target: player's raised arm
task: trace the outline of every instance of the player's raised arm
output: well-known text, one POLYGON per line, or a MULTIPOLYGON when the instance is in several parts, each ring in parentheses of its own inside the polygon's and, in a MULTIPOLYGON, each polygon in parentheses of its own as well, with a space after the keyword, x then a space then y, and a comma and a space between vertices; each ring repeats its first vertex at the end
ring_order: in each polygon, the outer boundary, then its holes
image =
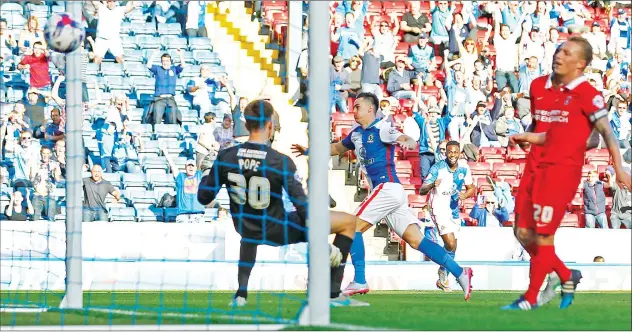
MULTIPOLYGON (((341 155, 354 147, 349 147, 345 144, 345 140, 346 140, 352 135, 349 135, 342 141, 330 144, 330 155, 334 156, 341 155)), ((307 156, 310 150, 306 147, 298 144, 293 144, 291 149, 297 157, 303 155, 307 156)), ((351 144, 351 139, 350 139, 348 144, 351 144)))
POLYGON ((622 165, 622 157, 619 148, 619 143, 614 134, 606 115, 595 120, 594 126, 602 136, 606 144, 612 159, 617 182, 620 187, 626 190, 631 191, 632 186, 631 175, 625 171, 622 165))

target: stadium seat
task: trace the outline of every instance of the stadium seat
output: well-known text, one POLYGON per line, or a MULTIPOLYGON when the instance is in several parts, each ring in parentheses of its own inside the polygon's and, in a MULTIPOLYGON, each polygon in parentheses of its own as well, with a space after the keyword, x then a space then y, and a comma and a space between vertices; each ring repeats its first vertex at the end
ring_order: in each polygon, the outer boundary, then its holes
POLYGON ((164 138, 171 138, 180 139, 181 135, 181 129, 179 125, 175 124, 156 124, 154 130, 154 135, 155 139, 164 138))
POLYGON ((135 212, 136 218, 138 222, 164 222, 164 209, 151 206, 147 208, 135 208, 135 212))
POLYGON ((111 222, 134 222, 136 221, 135 212, 134 208, 130 207, 126 207, 124 208, 114 208, 110 209, 109 214, 109 218, 111 222))
POLYGON ((493 164, 493 176, 497 178, 518 178, 519 174, 519 165, 514 163, 508 162, 503 162, 499 163, 497 162, 493 164))
MULTIPOLYGON (((158 23, 157 31, 162 35, 173 35, 177 36, 182 34, 182 28, 180 24, 181 23, 158 23)), ((166 45, 167 49, 172 47, 166 45)))
MULTIPOLYGON (((124 173, 122 177, 123 182, 122 185, 123 189, 137 188, 148 189, 148 184, 146 180, 146 175, 141 173, 124 173)), ((166 163, 161 166, 165 167, 166 163)))
POLYGON ((506 161, 511 162, 515 162, 526 159, 527 155, 526 151, 522 149, 517 145, 513 145, 515 146, 508 146, 507 151, 506 161))
POLYGON ((136 208, 146 208, 157 203, 155 193, 152 191, 140 190, 135 188, 133 189, 128 189, 126 197, 130 200, 132 206, 136 208))
POLYGON ((609 149, 592 149, 587 151, 586 150, 585 156, 586 160, 586 164, 603 165, 608 165, 610 161, 610 156, 608 150, 609 149))
POLYGON ((569 214, 565 214, 561 223, 560 227, 572 227, 576 228, 579 227, 579 222, 578 217, 576 214, 570 213, 569 214))
POLYGON ((164 211, 164 222, 175 222, 178 215, 178 209, 176 208, 165 208, 164 211))
POLYGON ((194 50, 208 50, 212 51, 213 50, 210 39, 206 37, 196 37, 192 38, 189 38, 189 49, 193 51, 194 50))
POLYGON ((504 148, 490 147, 482 147, 484 148, 480 148, 480 160, 485 162, 488 161, 503 161, 505 158, 505 153, 504 148))
POLYGON ((172 174, 153 174, 149 175, 149 182, 153 189, 160 188, 168 188, 175 189, 176 184, 174 178, 172 174))
POLYGON ((426 195, 408 195, 408 202, 410 207, 418 207, 420 208, 425 206, 428 204, 428 200, 426 195))
POLYGON ((485 162, 468 162, 469 167, 470 166, 472 176, 473 175, 492 175, 491 167, 489 163, 485 162))
POLYGON ((122 173, 116 172, 114 173, 103 173, 102 176, 103 179, 109 182, 115 187, 118 189, 122 188, 121 187, 121 181, 122 173))

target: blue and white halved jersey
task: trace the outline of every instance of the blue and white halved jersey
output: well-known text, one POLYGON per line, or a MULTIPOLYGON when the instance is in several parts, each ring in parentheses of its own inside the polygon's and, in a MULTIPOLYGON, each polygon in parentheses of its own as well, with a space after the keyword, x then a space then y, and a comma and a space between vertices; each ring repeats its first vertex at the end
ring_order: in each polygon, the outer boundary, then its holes
POLYGON ((470 168, 465 160, 458 160, 457 167, 454 173, 450 168, 446 160, 441 160, 432 166, 424 182, 426 184, 433 183, 439 178, 441 182, 440 185, 432 190, 430 200, 431 209, 433 214, 443 214, 450 210, 454 219, 459 218, 459 199, 458 195, 464 185, 472 185, 473 181, 470 168))
POLYGON ((381 119, 377 119, 365 129, 359 126, 352 131, 342 142, 346 148, 355 150, 355 153, 365 171, 370 182, 370 186, 374 188, 380 184, 388 182, 395 183, 400 183, 396 173, 394 157, 395 149, 394 145, 399 137, 404 134, 391 126, 391 124, 381 119))

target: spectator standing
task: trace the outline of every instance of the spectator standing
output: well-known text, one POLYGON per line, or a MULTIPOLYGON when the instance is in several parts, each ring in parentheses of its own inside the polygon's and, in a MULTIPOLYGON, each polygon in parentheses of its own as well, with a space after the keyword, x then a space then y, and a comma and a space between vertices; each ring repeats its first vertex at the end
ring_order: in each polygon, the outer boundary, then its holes
POLYGON ((33 48, 36 42, 39 42, 43 45, 45 42, 44 35, 40 28, 38 19, 34 16, 30 16, 24 28, 20 33, 18 41, 18 45, 20 54, 25 54, 28 49, 33 48))
POLYGON ((172 173, 175 179, 176 185, 176 192, 177 212, 176 223, 201 223, 206 208, 198 201, 197 196, 198 189, 203 175, 201 171, 197 169, 195 161, 191 159, 187 160, 185 164, 185 172, 180 172, 169 153, 164 145, 161 148, 167 160, 172 173))
POLYGON ((58 163, 60 168, 61 174, 61 175, 64 179, 66 175, 66 143, 64 139, 60 140, 58 140, 55 144, 53 154, 53 160, 58 163))
POLYGON ((354 55, 359 54, 359 51, 363 45, 361 37, 359 37, 355 26, 356 19, 355 18, 354 13, 348 11, 345 15, 345 21, 346 25, 342 27, 338 31, 339 42, 338 45, 337 56, 341 56, 346 62, 354 55))
POLYGON ((597 171, 593 170, 588 172, 586 181, 583 184, 583 201, 586 225, 587 228, 596 228, 596 221, 601 228, 608 228, 607 220, 605 211, 606 207, 606 202, 603 182, 599 180, 597 171))
POLYGON ((231 113, 231 105, 225 100, 220 98, 216 98, 216 93, 220 91, 222 87, 226 87, 231 100, 234 98, 232 88, 230 85, 226 76, 222 76, 219 80, 211 76, 212 73, 210 65, 206 64, 202 64, 200 67, 200 76, 191 80, 188 84, 187 89, 193 96, 193 105, 200 107, 200 114, 202 115, 212 111, 211 106, 215 107, 219 112, 214 112, 220 117, 231 113))
POLYGON ((33 48, 27 48, 21 61, 17 67, 20 70, 28 69, 30 77, 30 87, 35 88, 39 90, 50 91, 52 82, 49 73, 49 69, 50 51, 47 50, 42 42, 38 41, 33 43, 33 48))
POLYGON ((118 1, 108 0, 104 3, 92 0, 92 2, 96 9, 98 18, 96 37, 94 45, 94 62, 100 67, 103 58, 108 50, 114 56, 117 62, 121 64, 125 71, 124 54, 120 33, 122 21, 126 15, 135 9, 135 1, 129 1, 125 7, 119 7, 118 1))
POLYGON ((130 132, 121 133, 120 137, 114 145, 112 153, 111 165, 114 172, 122 171, 126 173, 142 173, 142 169, 140 163, 139 152, 143 150, 142 141, 139 136, 135 137, 130 132))
POLYGON ((8 28, 7 20, 4 18, 0 18, 0 57, 2 57, 4 61, 8 61, 12 60, 13 56, 14 49, 16 49, 17 45, 17 41, 16 41, 14 33, 10 30, 8 28))
POLYGON ((431 40, 436 46, 439 45, 439 52, 443 52, 443 50, 448 49, 449 35, 449 31, 452 27, 453 13, 453 7, 449 5, 449 1, 438 1, 436 6, 434 1, 429 2, 431 10, 431 32, 430 34, 431 40))
POLYGON ((118 202, 122 202, 121 192, 113 186, 110 182, 102 178, 102 172, 103 170, 100 165, 94 165, 91 171, 91 177, 82 179, 84 198, 82 218, 83 222, 104 221, 108 221, 108 214, 105 200, 108 194, 113 195, 118 202))
POLYGON ((196 152, 197 168, 202 169, 203 162, 209 162, 211 165, 205 165, 204 169, 209 169, 212 167, 212 163, 214 162, 220 147, 219 143, 216 141, 214 133, 216 125, 215 124, 215 114, 210 112, 204 115, 204 119, 205 123, 200 128, 196 145, 196 152))
POLYGON ((404 41, 410 44, 414 44, 418 42, 420 33, 430 33, 432 28, 431 23, 426 15, 420 12, 420 1, 409 1, 409 10, 402 16, 402 20, 400 24, 400 28, 404 33, 404 41))
POLYGON ((521 4, 517 1, 507 1, 506 6, 501 10, 502 18, 502 23, 508 26, 512 30, 519 27, 521 23, 519 20, 522 14, 522 10, 519 5, 521 4))
POLYGON ((41 143, 44 145, 52 148, 56 142, 65 138, 64 127, 62 123, 62 111, 58 108, 53 108, 51 111, 51 118, 52 122, 47 125, 44 136, 44 141, 41 143))
POLYGON ((362 92, 369 92, 375 94, 380 100, 383 96, 383 91, 380 85, 380 68, 383 56, 377 54, 375 49, 374 44, 369 44, 362 58, 361 79, 361 88, 362 92))
POLYGON ((450 112, 440 119, 441 110, 434 106, 428 108, 426 120, 418 112, 414 112, 413 117, 417 124, 420 130, 419 148, 420 160, 421 178, 424 180, 429 173, 430 169, 436 162, 439 144, 445 140, 445 135, 448 125, 452 119, 450 112))
POLYGON ((501 147, 501 144, 498 140, 495 130, 495 124, 493 118, 497 118, 486 109, 486 102, 479 102, 477 105, 476 110, 469 119, 469 127, 466 132, 468 135, 468 140, 464 143, 471 143, 479 148, 484 147, 501 147))
POLYGON ((216 128, 213 133, 215 140, 219 145, 219 151, 230 147, 234 145, 233 133, 233 129, 231 117, 229 114, 225 114, 221 126, 216 128))
POLYGON ((362 63, 361 59, 358 55, 354 55, 350 60, 349 65, 345 70, 347 70, 349 74, 350 84, 350 88, 347 92, 349 97, 355 98, 361 91, 361 67, 362 63))
POLYGON ((37 148, 32 142, 33 142, 31 133, 27 131, 20 132, 20 141, 18 146, 16 146, 13 152, 12 158, 6 157, 6 159, 12 162, 12 167, 10 167, 10 177, 13 183, 14 188, 21 187, 30 187, 30 165, 41 156, 37 148))
POLYGON ((416 94, 411 85, 412 80, 419 77, 413 69, 413 67, 409 67, 406 56, 398 56, 396 59, 396 68, 390 72, 387 85, 387 89, 390 94, 397 99, 416 99, 416 94))
MULTIPOLYGON (((517 26, 514 30, 510 30, 509 26, 500 24, 501 18, 501 14, 497 9, 494 24, 494 37, 493 41, 497 53, 496 58, 496 65, 497 69, 496 74, 496 79, 498 90, 502 90, 505 86, 509 84, 513 92, 517 93, 519 89, 517 79, 515 75, 515 71, 518 63, 518 49, 516 45, 517 40, 521 34, 521 25, 517 26)), ((519 22, 523 22, 526 13, 523 13, 520 18, 519 22)))
POLYGON ((176 67, 172 63, 171 55, 164 53, 161 57, 161 65, 154 65, 153 60, 160 50, 157 48, 152 54, 148 61, 148 67, 150 72, 154 74, 155 80, 155 88, 154 97, 145 117, 145 123, 160 124, 165 117, 165 124, 176 124, 178 120, 182 118, 175 100, 177 78, 183 70, 185 62, 182 50, 176 49, 181 61, 176 67))
POLYGON ((410 62, 415 70, 416 75, 421 75, 422 79, 426 81, 429 77, 430 71, 435 69, 435 55, 433 47, 428 44, 428 35, 424 33, 419 34, 419 39, 418 43, 410 46, 408 53, 409 62, 410 62))
POLYGON ((347 91, 351 86, 349 75, 349 71, 343 70, 344 62, 344 58, 338 55, 333 58, 330 70, 330 86, 333 90, 332 101, 331 108, 332 106, 332 114, 337 106, 340 112, 344 113, 348 113, 347 102, 348 93, 347 91))
POLYGON ((190 38, 193 37, 207 37, 207 30, 205 25, 206 9, 207 1, 194 1, 188 0, 186 5, 187 7, 187 17, 185 27, 187 36, 190 38))
POLYGON ((629 147, 628 145, 627 138, 631 131, 631 115, 628 111, 628 105, 626 101, 620 99, 617 103, 617 107, 609 113, 611 127, 614 133, 615 137, 619 140, 620 144, 620 148, 625 149, 629 147))
POLYGON ((24 204, 24 196, 20 190, 16 190, 11 194, 11 198, 9 204, 4 213, 8 220, 15 221, 26 221, 29 217, 33 215, 33 206, 31 202, 29 194, 27 189, 26 198, 26 204, 24 204))
MULTIPOLYGON (((540 66, 541 70, 544 75, 552 73, 552 69, 554 54, 556 50, 560 45, 559 40, 559 34, 558 30, 554 27, 549 29, 547 40, 544 43, 544 56, 540 66)), ((593 59, 596 61, 596 58, 593 59)))
POLYGON ((519 73, 519 90, 517 91, 526 95, 529 95, 530 86, 533 80, 538 77, 542 75, 539 64, 539 61, 537 57, 533 55, 528 58, 527 63, 520 66, 519 73))
POLYGON ((400 39, 398 35, 400 28, 396 13, 389 13, 390 21, 375 19, 374 22, 374 26, 371 31, 373 39, 372 49, 376 57, 381 57, 381 68, 385 69, 395 65, 395 50, 400 39), (393 25, 393 30, 391 26, 391 25, 393 25))
POLYGON ((609 49, 611 53, 615 53, 619 51, 624 51, 624 53, 629 54, 629 58, 630 60, 631 38, 631 24, 630 19, 626 17, 626 11, 621 8, 616 11, 616 18, 610 22, 610 37, 609 49))
MULTIPOLYGON (((632 195, 630 191, 621 188, 617 185, 617 181, 613 167, 609 166, 605 172, 606 180, 609 185, 610 190, 613 196, 613 200, 610 218, 611 224, 613 229, 620 229, 622 223, 627 229, 631 229, 632 211, 632 195)), ((630 173, 630 168, 625 168, 626 172, 630 173)))
POLYGON ((242 143, 246 142, 249 136, 249 132, 246 126, 246 120, 244 114, 245 107, 248 103, 248 98, 244 97, 240 97, 237 107, 235 107, 232 116, 233 126, 233 132, 235 141, 242 143))
POLYGON ((54 193, 54 188, 56 187, 56 183, 62 180, 59 164, 51 159, 52 154, 50 148, 43 146, 40 153, 41 159, 37 160, 33 160, 30 166, 29 177, 31 180, 34 188, 33 201, 32 199, 34 211, 33 216, 33 220, 41 220, 44 210, 46 216, 49 221, 54 221, 57 210, 56 201, 54 193))

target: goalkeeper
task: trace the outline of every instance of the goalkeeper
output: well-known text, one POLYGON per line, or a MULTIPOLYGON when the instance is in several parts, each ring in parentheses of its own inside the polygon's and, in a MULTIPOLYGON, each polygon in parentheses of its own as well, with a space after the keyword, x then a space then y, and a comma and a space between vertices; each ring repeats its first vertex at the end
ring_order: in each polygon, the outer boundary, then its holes
MULTIPOLYGON (((307 198, 301 183, 298 179, 296 166, 289 157, 269 147, 274 139, 274 128, 272 118, 275 113, 273 107, 268 101, 256 100, 251 102, 245 107, 244 114, 247 128, 250 134, 248 142, 220 151, 208 175, 202 178, 198 193, 198 200, 204 205, 211 203, 224 184, 230 195, 230 209, 235 229, 241 235, 240 252, 238 267, 238 289, 230 305, 235 306, 242 306, 246 305, 248 281, 256 259, 257 247, 262 244, 276 246, 307 242, 306 218, 307 214, 307 198), (282 198, 282 188, 286 191, 296 211, 289 213, 284 209, 282 198)), ((337 234, 330 248, 331 274, 331 284, 330 297, 332 306, 363 306, 368 304, 342 296, 340 291, 345 264, 343 259, 348 256, 355 231, 355 217, 345 213, 333 211, 331 232, 337 234)))

